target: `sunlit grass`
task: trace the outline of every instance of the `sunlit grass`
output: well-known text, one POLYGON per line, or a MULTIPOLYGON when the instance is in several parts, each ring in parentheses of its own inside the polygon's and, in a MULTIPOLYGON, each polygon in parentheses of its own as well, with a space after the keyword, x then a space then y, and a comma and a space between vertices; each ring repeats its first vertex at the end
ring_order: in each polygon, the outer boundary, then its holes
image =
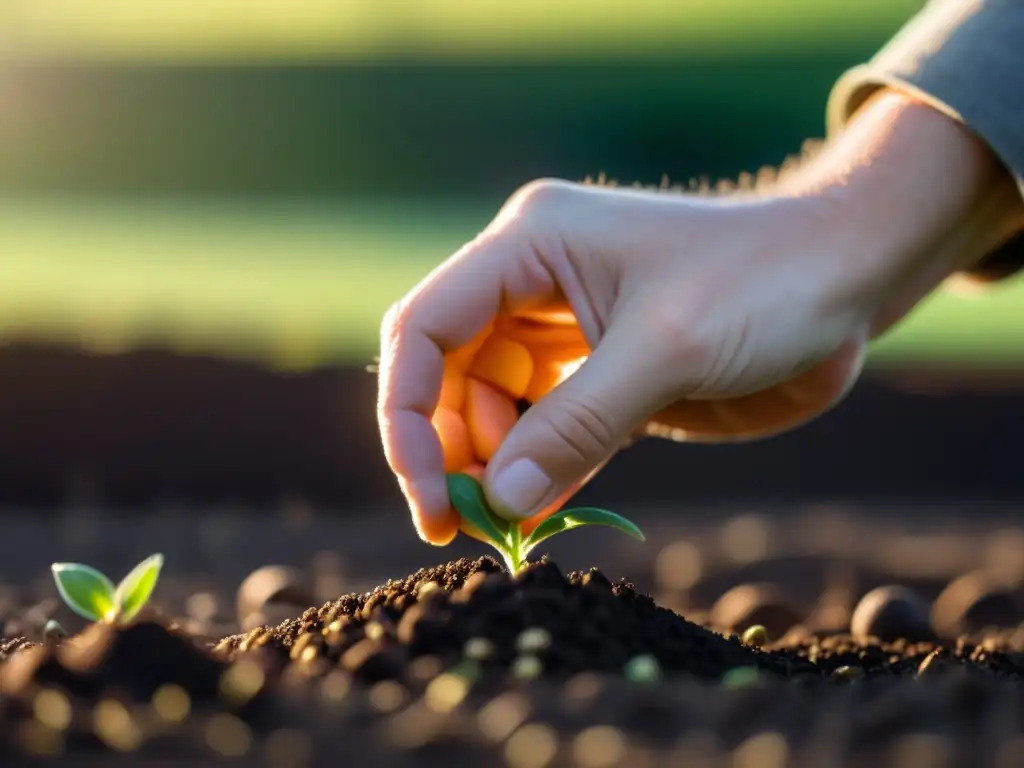
MULTIPOLYGON (((0 216, 0 335, 80 342, 98 351, 120 351, 144 345, 258 359, 293 370, 335 362, 368 362, 377 351, 379 321, 386 308, 434 266, 477 233, 495 211, 482 204, 406 202, 390 206, 302 202, 243 206, 112 204, 3 201, 0 216)), ((983 295, 965 298, 944 292, 928 301, 873 350, 874 362, 915 361, 966 364, 1024 364, 1024 279, 988 289, 983 295)))
POLYGON ((952 281, 916 307, 912 314, 872 347, 872 362, 877 365, 899 364, 910 361, 925 363, 988 367, 1005 365, 1018 368, 1024 365, 1024 277, 1014 277, 1000 283, 963 291, 952 281))
POLYGON ((679 0, 514 0, 304 0, 288 3, 278 0, 105 0, 96 4, 73 0, 36 0, 8 4, 0 13, 0 40, 10 40, 18 49, 45 55, 148 59, 235 58, 276 56, 310 58, 361 57, 413 53, 450 57, 511 54, 548 56, 586 52, 686 52, 719 50, 728 55, 736 46, 781 49, 797 41, 809 47, 893 29, 923 5, 921 0, 679 0))
POLYGON ((425 213, 312 204, 210 209, 198 204, 165 207, 7 203, 0 207, 0 326, 5 334, 80 340, 92 347, 110 352, 150 343, 186 350, 265 357, 285 366, 300 367, 338 358, 369 357, 375 351, 378 322, 386 307, 435 262, 447 256, 487 222, 438 206, 425 213))

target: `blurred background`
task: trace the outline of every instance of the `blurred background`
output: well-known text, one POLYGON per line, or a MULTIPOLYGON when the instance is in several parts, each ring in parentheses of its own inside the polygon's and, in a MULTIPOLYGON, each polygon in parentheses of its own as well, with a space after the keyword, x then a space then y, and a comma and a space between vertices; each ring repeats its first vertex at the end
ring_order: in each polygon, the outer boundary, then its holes
MULTIPOLYGON (((922 6, 922 0, 517 0, 177 0, 173 2, 8 0, 0 6, 0 502, 22 519, 102 511, 137 518, 155 510, 158 523, 130 529, 133 537, 191 537, 214 507, 236 522, 284 510, 291 526, 320 516, 334 525, 349 515, 386 520, 389 535, 427 564, 439 554, 417 543, 382 457, 374 417, 375 378, 370 372, 381 314, 428 270, 477 233, 516 187, 538 176, 607 177, 625 184, 734 179, 780 163, 823 134, 826 95, 842 71, 867 59, 922 6)), ((769 442, 725 448, 644 443, 622 454, 582 495, 628 513, 637 508, 670 512, 669 520, 721 519, 717 504, 777 514, 859 504, 880 519, 937 511, 962 523, 988 508, 1013 521, 1024 489, 1015 438, 1023 427, 1024 282, 1010 280, 977 297, 937 294, 874 348, 865 380, 841 407, 808 428, 769 442)), ((10 523, 0 542, 7 564, 24 563, 29 532, 10 523)), ((283 540, 272 526, 248 539, 253 567, 283 540)), ((97 539, 65 525, 61 558, 97 539)), ((127 567, 147 552, 105 553, 127 567)), ((344 528, 331 528, 331 540, 345 546, 344 528)), ((658 547, 633 552, 652 562, 658 547)))

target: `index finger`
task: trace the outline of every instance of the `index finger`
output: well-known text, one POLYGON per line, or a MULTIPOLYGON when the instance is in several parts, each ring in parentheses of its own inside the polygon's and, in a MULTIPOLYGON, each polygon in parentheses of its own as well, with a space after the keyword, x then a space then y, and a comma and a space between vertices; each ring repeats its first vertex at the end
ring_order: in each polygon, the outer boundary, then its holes
POLYGON ((439 401, 445 356, 488 334, 498 314, 539 306, 560 298, 559 282, 553 270, 540 262, 534 249, 523 247, 508 236, 490 235, 475 239, 430 274, 387 314, 383 323, 378 404, 378 416, 385 455, 408 501, 419 536, 432 544, 447 544, 457 533, 459 518, 449 504, 441 442, 430 420, 439 401))

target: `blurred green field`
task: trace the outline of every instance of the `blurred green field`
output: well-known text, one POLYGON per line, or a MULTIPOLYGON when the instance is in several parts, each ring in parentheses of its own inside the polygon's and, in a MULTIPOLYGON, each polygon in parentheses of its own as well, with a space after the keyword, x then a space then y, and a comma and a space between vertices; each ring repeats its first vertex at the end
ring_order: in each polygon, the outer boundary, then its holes
MULTIPOLYGON (((368 204, 315 202, 224 204, 85 203, 4 200, 0 210, 0 333, 5 338, 36 338, 77 342, 97 351, 112 352, 143 346, 257 359, 285 369, 302 369, 330 363, 369 362, 376 351, 379 321, 387 306, 488 222, 495 210, 480 203, 402 201, 368 204)), ((919 363, 1017 366, 1024 362, 1024 281, 1011 281, 979 297, 963 298, 946 292, 931 299, 873 349, 872 364, 919 363)))
MULTIPOLYGON (((827 89, 840 72, 874 50, 923 4, 923 0, 559 0, 296 0, 179 0, 172 2, 34 0, 0 5, 0 42, 15 60, 44 62, 39 69, 6 70, 11 109, 0 115, 0 186, 14 196, 0 202, 0 328, 2 337, 60 339, 111 352, 146 346, 255 358, 289 370, 373 359, 380 317, 390 303, 488 222, 505 192, 538 173, 570 178, 608 168, 625 177, 726 173, 778 160, 819 128, 827 89), (236 197, 236 202, 203 202, 203 191, 236 197), (650 58, 665 60, 645 70, 635 62, 650 58), (495 59, 510 62, 509 69, 482 67, 495 59), (102 203, 104 191, 122 196, 118 202, 102 203), (77 198, 61 198, 61 189, 85 194, 77 198), (332 196, 359 193, 361 203, 332 196)), ((1009 283, 981 298, 935 297, 874 348, 873 364, 908 362, 1001 365, 1024 363, 1024 283, 1009 283)))
POLYGON ((169 1, 105 0, 102 4, 66 0, 38 0, 8 4, 0 13, 2 36, 31 55, 143 60, 205 60, 287 58, 336 60, 382 56, 415 55, 446 58, 541 55, 547 58, 564 55, 628 53, 642 56, 700 51, 734 51, 736 47, 784 50, 795 42, 805 47, 826 46, 898 24, 922 6, 922 0, 673 0, 558 0, 346 0, 304 0, 289 4, 274 0, 183 0, 169 1))

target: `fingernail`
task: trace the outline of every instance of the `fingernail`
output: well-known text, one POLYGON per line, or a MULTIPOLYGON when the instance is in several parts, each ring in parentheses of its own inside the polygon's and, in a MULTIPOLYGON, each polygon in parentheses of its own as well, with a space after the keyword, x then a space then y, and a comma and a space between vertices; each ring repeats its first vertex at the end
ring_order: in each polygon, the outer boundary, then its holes
POLYGON ((535 462, 525 457, 514 461, 501 471, 494 480, 492 490, 498 501, 508 512, 525 516, 532 512, 540 503, 551 488, 552 481, 535 462))

